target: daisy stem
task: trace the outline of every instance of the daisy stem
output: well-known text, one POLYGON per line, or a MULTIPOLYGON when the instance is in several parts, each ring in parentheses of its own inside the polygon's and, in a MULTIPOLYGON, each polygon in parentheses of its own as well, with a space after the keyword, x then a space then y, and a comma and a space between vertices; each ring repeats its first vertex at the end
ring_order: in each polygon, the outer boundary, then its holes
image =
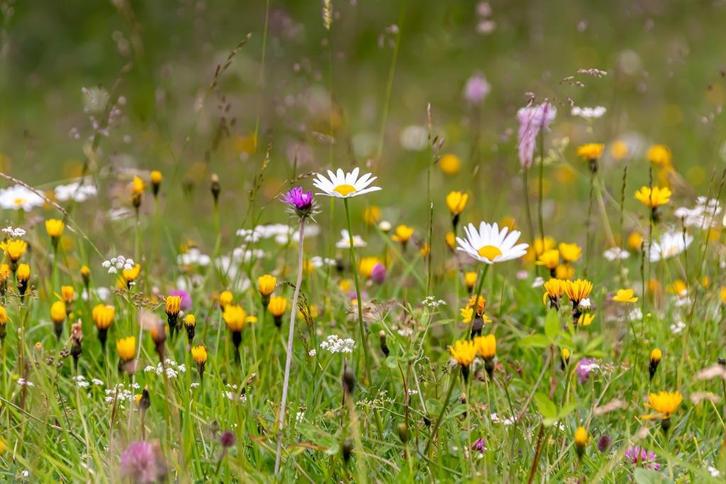
POLYGON ((348 198, 343 198, 349 239, 349 246, 350 264, 353 275, 357 301, 357 314, 359 325, 360 335, 364 358, 364 375, 366 384, 370 383, 370 373, 368 361, 368 355, 367 332, 364 326, 362 311, 362 300, 359 280, 356 262, 356 257, 349 209, 348 198))
MULTIPOLYGON (((435 438, 447 408, 454 387, 456 383, 457 377, 459 372, 455 370, 452 375, 446 395, 441 410, 430 435, 424 450, 423 455, 427 456, 432 442, 435 438)), ((457 370, 460 368, 457 366, 457 370)))
POLYGON ((296 280, 291 309, 287 346, 287 351, 284 376, 282 394, 278 419, 276 459, 275 462, 275 475, 279 474, 281 458, 282 442, 282 432, 284 424, 285 411, 287 400, 291 367, 292 362, 295 320, 297 313, 297 305, 302 282, 303 270, 303 264, 304 242, 303 237, 305 217, 301 217, 300 221, 298 243, 298 264, 296 280))

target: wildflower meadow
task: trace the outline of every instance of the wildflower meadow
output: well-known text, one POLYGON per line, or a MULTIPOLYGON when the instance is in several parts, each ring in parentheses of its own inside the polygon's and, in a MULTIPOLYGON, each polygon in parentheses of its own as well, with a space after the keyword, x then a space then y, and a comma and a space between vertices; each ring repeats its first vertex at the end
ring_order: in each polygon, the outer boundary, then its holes
POLYGON ((661 0, 473 2, 322 0, 312 2, 204 0, 23 2, 0 0, 0 468, 1 482, 567 482, 706 483, 726 480, 726 139, 725 2, 680 3, 661 0))

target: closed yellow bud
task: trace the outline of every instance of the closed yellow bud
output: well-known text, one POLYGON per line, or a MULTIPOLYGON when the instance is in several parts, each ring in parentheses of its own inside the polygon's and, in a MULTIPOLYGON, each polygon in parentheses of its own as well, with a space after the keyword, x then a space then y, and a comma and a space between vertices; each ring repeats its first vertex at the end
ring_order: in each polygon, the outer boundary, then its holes
POLYGON ((128 337, 119 339, 116 343, 117 351, 119 356, 122 361, 127 362, 131 360, 135 357, 136 351, 136 336, 130 336, 128 337))

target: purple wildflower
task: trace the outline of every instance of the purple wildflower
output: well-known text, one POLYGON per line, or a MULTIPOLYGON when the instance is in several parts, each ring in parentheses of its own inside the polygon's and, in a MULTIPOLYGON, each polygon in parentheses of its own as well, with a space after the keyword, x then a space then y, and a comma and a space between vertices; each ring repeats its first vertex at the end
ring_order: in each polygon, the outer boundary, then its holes
POLYGON ((236 437, 234 433, 231 431, 226 431, 221 434, 220 438, 220 442, 221 444, 224 448, 228 448, 234 446, 236 441, 236 437))
POLYGON ((144 441, 136 441, 129 444, 125 451, 121 454, 120 461, 121 475, 128 477, 134 482, 141 483, 151 483, 160 481, 165 475, 167 471, 165 463, 158 444, 144 441))
POLYGON ((556 116, 557 111, 555 107, 548 102, 544 102, 536 106, 529 106, 522 108, 518 111, 517 116, 519 122, 518 139, 518 152, 521 165, 524 169, 528 169, 533 164, 536 139, 541 130, 547 129, 556 116))
POLYGON ((386 267, 382 263, 378 263, 371 269, 371 280, 378 284, 382 284, 385 280, 386 276, 386 267))
POLYGON ((638 446, 634 446, 627 449, 625 453, 625 458, 630 461, 634 465, 642 465, 642 466, 652 470, 659 470, 661 465, 656 462, 656 454, 652 451, 648 451, 638 446))
POLYGON ((609 435, 605 434, 600 437, 597 444, 598 450, 602 453, 606 452, 610 446, 611 442, 611 437, 610 439, 609 435))
POLYGON ((464 90, 464 97, 466 101, 473 105, 477 105, 481 103, 490 92, 491 88, 485 77, 481 73, 476 73, 467 80, 464 90))
POLYGON ((298 186, 295 186, 282 196, 282 201, 288 205, 300 217, 307 217, 312 213, 314 202, 313 197, 313 193, 309 191, 304 191, 302 187, 298 186))
POLYGON ((471 449, 480 453, 484 453, 486 449, 486 439, 482 437, 480 437, 472 444, 471 449))
POLYGON ((184 311, 187 311, 191 309, 192 305, 192 300, 190 295, 185 289, 181 289, 170 290, 169 295, 182 297, 181 298, 180 308, 184 311))
POLYGON ((599 368, 599 366, 594 359, 584 358, 578 362, 576 369, 577 376, 580 384, 584 384, 589 378, 591 372, 599 368))

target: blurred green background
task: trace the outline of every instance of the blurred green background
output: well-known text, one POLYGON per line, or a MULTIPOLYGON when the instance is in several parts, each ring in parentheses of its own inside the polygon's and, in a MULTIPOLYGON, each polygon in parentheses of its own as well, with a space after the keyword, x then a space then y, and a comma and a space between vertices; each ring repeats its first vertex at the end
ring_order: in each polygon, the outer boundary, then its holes
MULTIPOLYGON (((531 98, 552 100, 560 111, 548 141, 567 137, 571 143, 564 153, 575 162, 573 145, 589 141, 610 142, 627 134, 645 145, 658 141, 673 148, 675 167, 697 191, 706 191, 714 172, 722 167, 724 76, 723 42, 725 38, 726 2, 604 1, 507 1, 477 2, 333 0, 331 30, 324 28, 323 2, 241 1, 70 1, 2 1, 0 145, 3 170, 37 186, 77 176, 86 157, 83 146, 94 133, 92 113, 84 112, 83 88, 101 87, 119 101, 117 116, 100 138, 96 172, 102 181, 127 168, 163 169, 170 186, 199 186, 193 207, 209 208, 208 175, 216 171, 223 177, 223 200, 234 206, 244 205, 240 189, 249 190, 269 148, 270 160, 262 187, 263 198, 273 198, 292 174, 295 158, 297 173, 333 166, 367 165, 380 176, 385 189, 375 203, 421 202, 431 151, 403 149, 399 137, 406 126, 426 126, 426 105, 431 104, 434 130, 446 139, 442 151, 457 153, 464 165, 454 178, 434 177, 433 189, 469 189, 482 216, 499 217, 510 214, 507 205, 520 201, 516 139, 516 111, 531 98), (476 72, 484 74, 492 90, 479 109, 471 109, 462 96, 465 81, 476 72), (608 113, 591 125, 568 114, 571 105, 607 107, 608 113), (239 49, 214 89, 209 89, 216 69, 249 32, 249 41, 239 49), (577 73, 590 67, 608 72, 603 78, 577 73)), ((403 216, 423 216, 423 203, 398 204, 403 216)), ((588 186, 585 178, 576 188, 584 196, 588 186)), ((614 170, 605 180, 620 180, 620 171, 614 170)), ((642 169, 635 184, 645 182, 642 169)))

